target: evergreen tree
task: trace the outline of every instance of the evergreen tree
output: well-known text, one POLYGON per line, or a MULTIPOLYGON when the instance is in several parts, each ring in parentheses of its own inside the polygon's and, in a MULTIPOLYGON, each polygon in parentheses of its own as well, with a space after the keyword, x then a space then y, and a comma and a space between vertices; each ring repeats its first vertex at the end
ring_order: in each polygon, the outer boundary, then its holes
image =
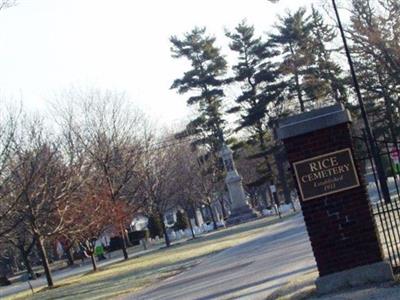
MULTIPOLYGON (((205 166, 204 168, 206 180, 212 182, 210 191, 222 181, 223 177, 223 167, 219 153, 224 142, 225 123, 222 112, 224 95, 223 85, 225 80, 227 65, 225 58, 221 55, 220 50, 215 44, 216 39, 206 34, 206 28, 197 28, 197 27, 180 38, 173 36, 170 39, 172 45, 171 49, 173 58, 186 59, 190 64, 190 69, 184 73, 183 77, 174 81, 171 88, 177 90, 181 94, 188 94, 187 104, 196 108, 197 112, 196 116, 188 123, 185 130, 177 135, 178 138, 183 138, 188 136, 192 136, 192 148, 201 150, 198 163, 205 166)), ((215 199, 206 196, 206 203, 212 203, 215 199)))
POLYGON ((172 36, 170 39, 172 45, 171 49, 173 58, 185 58, 190 62, 191 68, 185 72, 183 77, 175 80, 171 88, 176 90, 181 94, 190 94, 187 103, 190 106, 195 106, 197 110, 197 116, 187 124, 186 129, 180 136, 185 136, 190 135, 195 136, 194 146, 206 146, 209 152, 215 154, 219 151, 224 140, 224 128, 225 122, 222 115, 222 102, 224 97, 223 84, 227 66, 225 58, 221 55, 220 50, 215 44, 215 38, 207 35, 205 28, 196 28, 185 34, 183 38, 172 36))
POLYGON ((341 77, 342 71, 341 66, 332 59, 332 54, 339 49, 328 49, 333 46, 333 43, 336 37, 336 33, 334 27, 325 23, 322 16, 313 5, 310 22, 312 39, 312 48, 314 60, 304 77, 304 87, 309 99, 318 102, 330 102, 345 103, 347 97, 346 93, 345 80, 341 77))
POLYGON ((271 50, 268 44, 262 41, 260 37, 256 37, 254 33, 254 27, 247 25, 244 21, 236 27, 234 32, 227 32, 227 36, 231 39, 230 49, 237 53, 238 57, 238 63, 232 67, 235 75, 232 81, 240 84, 242 93, 235 99, 236 104, 229 112, 240 112, 239 127, 235 130, 247 129, 250 133, 250 139, 258 143, 263 150, 265 150, 265 137, 268 131, 267 123, 268 117, 268 110, 273 109, 274 102, 279 101, 283 85, 276 82, 279 77, 276 64, 272 62, 274 57, 278 54, 275 50, 271 50))
POLYGON ((301 8, 293 14, 289 12, 285 17, 280 17, 280 24, 276 26, 278 33, 270 35, 270 42, 281 52, 282 60, 280 67, 280 71, 285 77, 287 99, 291 102, 296 98, 299 104, 292 103, 292 110, 299 108, 301 112, 305 111, 307 101, 304 87, 302 83, 305 74, 310 73, 309 67, 314 63, 314 53, 311 51, 313 42, 311 34, 312 32, 312 27, 309 16, 306 16, 306 10, 301 8))
POLYGON ((164 236, 163 235, 162 221, 157 213, 155 214, 153 214, 148 217, 148 223, 147 227, 151 238, 155 238, 156 236, 160 237, 164 236))
POLYGON ((394 140, 397 140, 400 128, 399 123, 399 108, 400 76, 398 76, 399 69, 396 61, 400 63, 400 46, 398 46, 400 29, 400 17, 399 4, 392 1, 380 2, 353 0, 353 4, 350 33, 353 44, 352 50, 363 96, 367 107, 368 113, 373 124, 375 135, 378 137, 387 136, 394 140))
MULTIPOLYGON (((229 112, 239 112, 239 125, 236 130, 245 130, 249 133, 247 141, 247 144, 252 145, 253 150, 253 154, 247 158, 254 159, 263 158, 262 164, 258 165, 259 177, 249 185, 266 185, 268 190, 270 184, 274 184, 276 180, 272 171, 271 147, 274 147, 274 143, 267 143, 270 139, 270 130, 268 126, 268 112, 275 109, 278 102, 282 100, 281 94, 283 90, 284 85, 278 81, 280 76, 277 67, 276 63, 273 62, 278 52, 260 38, 255 36, 253 26, 247 25, 244 20, 237 26, 233 32, 227 32, 227 36, 231 39, 230 48, 237 53, 238 60, 237 64, 232 67, 235 75, 232 81, 239 84, 242 92, 235 100, 236 104, 229 112)), ((270 197, 272 198, 271 192, 269 191, 270 197)))
POLYGON ((186 216, 186 214, 179 210, 178 210, 176 215, 177 219, 174 225, 174 229, 177 230, 184 230, 188 228, 189 226, 189 222, 186 216))

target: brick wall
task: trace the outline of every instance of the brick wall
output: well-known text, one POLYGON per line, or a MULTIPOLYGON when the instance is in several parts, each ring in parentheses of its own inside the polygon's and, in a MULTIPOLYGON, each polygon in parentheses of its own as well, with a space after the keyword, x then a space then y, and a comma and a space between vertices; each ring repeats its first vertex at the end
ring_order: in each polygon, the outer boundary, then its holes
MULTIPOLYGON (((376 232, 376 228, 368 198, 364 180, 357 161, 355 161, 361 185, 357 188, 310 200, 301 203, 304 217, 320 276, 326 275, 363 265, 382 261, 382 255, 376 232)), ((290 163, 331 152, 345 148, 353 148, 349 122, 287 139, 284 142, 288 157, 290 163)))

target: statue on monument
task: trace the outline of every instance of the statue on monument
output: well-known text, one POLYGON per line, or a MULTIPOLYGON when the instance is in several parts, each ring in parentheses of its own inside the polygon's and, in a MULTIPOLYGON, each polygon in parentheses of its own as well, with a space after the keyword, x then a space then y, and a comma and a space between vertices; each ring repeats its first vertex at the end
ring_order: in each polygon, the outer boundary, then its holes
POLYGON ((231 213, 226 224, 231 225, 240 223, 256 218, 257 214, 251 209, 246 200, 246 196, 243 188, 241 176, 237 172, 233 159, 233 153, 231 149, 225 144, 224 144, 222 148, 221 155, 227 174, 225 180, 229 194, 231 202, 231 213))

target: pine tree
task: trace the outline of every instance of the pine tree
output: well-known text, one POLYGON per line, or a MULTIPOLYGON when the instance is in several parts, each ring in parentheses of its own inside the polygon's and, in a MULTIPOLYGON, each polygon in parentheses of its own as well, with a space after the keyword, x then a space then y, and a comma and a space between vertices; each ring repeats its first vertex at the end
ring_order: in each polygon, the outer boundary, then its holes
POLYGON ((313 5, 310 22, 312 39, 312 46, 313 56, 315 59, 305 75, 303 83, 305 91, 307 94, 310 100, 317 102, 330 102, 345 103, 347 100, 347 94, 345 84, 345 80, 341 77, 342 71, 341 66, 332 59, 332 54, 339 49, 331 49, 328 47, 333 47, 333 43, 336 37, 336 33, 334 27, 325 23, 322 16, 313 5))
POLYGON ((398 75, 400 70, 396 61, 400 63, 400 46, 398 46, 400 29, 400 5, 393 1, 374 3, 371 1, 352 0, 353 5, 350 32, 353 45, 352 50, 358 75, 360 81, 360 85, 370 118, 373 124, 376 137, 388 136, 396 141, 400 131, 399 122, 399 108, 400 76, 398 75))
MULTIPOLYGON (((185 72, 182 78, 175 80, 170 88, 175 89, 181 94, 189 94, 187 101, 188 105, 196 108, 197 112, 196 116, 188 123, 185 130, 177 135, 178 138, 183 138, 188 136, 192 136, 192 147, 201 151, 198 160, 199 164, 204 165, 206 174, 203 174, 211 184, 211 190, 205 189, 209 192, 223 180, 223 166, 219 153, 224 142, 225 121, 222 113, 224 94, 223 85, 225 81, 227 63, 225 59, 221 54, 219 48, 215 45, 216 41, 215 37, 207 35, 206 28, 196 28, 185 34, 181 39, 175 36, 169 38, 172 44, 171 51, 174 58, 185 59, 189 62, 191 66, 189 70, 185 72)), ((215 199, 207 196, 205 202, 212 203, 215 199)))
POLYGON ((224 141, 224 132, 225 122, 222 115, 222 104, 224 96, 224 92, 222 86, 226 72, 227 64, 225 58, 221 55, 220 50, 215 44, 216 38, 206 35, 206 28, 196 28, 185 34, 183 38, 172 36, 170 39, 172 45, 171 49, 173 58, 185 58, 190 62, 191 68, 185 72, 183 77, 175 80, 171 88, 176 90, 181 94, 191 94, 187 100, 187 105, 197 107, 197 116, 187 124, 186 129, 180 136, 190 135, 195 136, 194 146, 206 146, 210 153, 216 154, 220 150, 221 146, 224 141))
POLYGON ((279 80, 280 75, 277 69, 277 65, 273 61, 278 52, 260 38, 255 36, 254 27, 246 24, 245 20, 236 27, 234 31, 226 34, 231 40, 230 46, 231 50, 237 53, 238 59, 238 63, 232 67, 235 75, 232 79, 233 82, 239 84, 241 88, 241 94, 235 99, 236 105, 229 111, 235 113, 239 112, 239 125, 236 130, 245 130, 249 133, 246 143, 253 148, 253 154, 247 159, 253 159, 263 158, 262 164, 258 166, 259 177, 249 185, 266 185, 268 190, 270 184, 274 184, 276 180, 272 171, 271 147, 274 147, 273 143, 267 143, 270 139, 270 130, 268 126, 268 112, 275 109, 278 102, 282 100, 281 94, 284 86, 279 80))
POLYGON ((239 126, 236 131, 247 129, 250 133, 250 138, 259 144, 263 151, 265 148, 265 137, 268 131, 267 123, 268 117, 268 110, 273 109, 273 104, 281 99, 280 96, 283 88, 282 84, 277 83, 277 79, 279 75, 276 64, 272 62, 273 58, 278 54, 275 50, 271 50, 271 47, 254 34, 254 27, 248 25, 243 21, 236 27, 234 32, 227 32, 227 36, 231 39, 230 49, 237 53, 238 57, 238 63, 232 67, 235 75, 232 81, 239 84, 241 88, 241 93, 235 100, 236 104, 229 112, 240 112, 239 126))
POLYGON ((309 68, 313 63, 315 58, 312 52, 312 26, 310 22, 310 17, 306 15, 306 10, 301 8, 293 14, 289 13, 285 16, 280 18, 280 24, 276 26, 278 33, 270 35, 270 42, 281 52, 282 60, 280 67, 280 72, 286 76, 285 80, 287 99, 292 102, 296 98, 298 102, 298 106, 293 103, 293 111, 298 107, 302 113, 305 111, 307 101, 304 87, 302 83, 305 74, 309 73, 309 68))

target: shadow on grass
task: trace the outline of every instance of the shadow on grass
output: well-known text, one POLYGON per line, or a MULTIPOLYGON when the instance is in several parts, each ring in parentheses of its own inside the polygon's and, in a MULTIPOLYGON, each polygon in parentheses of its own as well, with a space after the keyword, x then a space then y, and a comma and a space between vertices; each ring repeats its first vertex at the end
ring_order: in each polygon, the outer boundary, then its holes
POLYGON ((87 299, 94 296, 97 299, 106 299, 147 287, 152 284, 176 275, 196 265, 203 259, 211 254, 200 256, 183 260, 173 264, 166 263, 154 265, 150 268, 139 271, 135 269, 124 272, 123 273, 92 282, 84 283, 75 282, 71 284, 59 285, 57 289, 42 289, 33 296, 33 299, 38 299, 42 300, 51 299, 87 299), (157 272, 157 276, 153 275, 157 272), (73 284, 73 288, 70 287, 73 284))
POLYGON ((226 249, 211 251, 205 254, 191 257, 177 261, 172 261, 166 260, 161 263, 157 263, 151 266, 142 266, 129 268, 117 274, 107 274, 107 270, 118 270, 118 267, 125 267, 128 261, 134 262, 140 258, 148 259, 152 259, 151 255, 156 255, 161 253, 165 255, 179 251, 182 252, 198 249, 196 248, 213 244, 218 240, 222 241, 231 239, 236 235, 241 234, 240 238, 247 237, 242 233, 249 232, 249 235, 253 235, 255 230, 259 229, 261 234, 263 228, 280 222, 294 215, 292 214, 279 219, 277 218, 268 220, 264 218, 247 223, 210 233, 201 237, 177 244, 170 248, 160 249, 139 255, 129 259, 116 262, 99 269, 97 273, 89 272, 76 281, 62 285, 56 289, 42 291, 35 295, 32 299, 87 299, 91 298, 100 299, 109 299, 118 295, 134 292, 140 289, 147 287, 151 284, 176 275, 196 265, 203 259, 226 249), (101 277, 103 272, 105 272, 104 277, 97 280, 93 278, 85 282, 84 277, 97 274, 101 277))
MULTIPOLYGON (((125 265, 126 261, 136 260, 140 258, 145 258, 152 255, 157 254, 161 252, 166 252, 166 253, 174 251, 184 247, 190 247, 195 246, 198 244, 212 243, 216 240, 228 238, 232 236, 250 231, 257 229, 261 229, 268 226, 276 224, 289 218, 297 215, 297 213, 294 213, 284 216, 280 219, 277 217, 271 220, 267 220, 266 218, 261 218, 247 223, 241 224, 224 229, 208 233, 208 234, 196 237, 196 239, 191 239, 184 242, 175 243, 170 247, 163 247, 153 251, 146 253, 140 254, 127 260, 122 260, 108 265, 103 267, 99 267, 99 272, 105 271, 114 268, 119 266, 117 265, 125 265)), ((90 275, 92 271, 85 273, 85 275, 90 275)), ((252 232, 249 232, 249 236, 253 234, 252 232)), ((206 255, 210 255, 211 253, 206 255)))

